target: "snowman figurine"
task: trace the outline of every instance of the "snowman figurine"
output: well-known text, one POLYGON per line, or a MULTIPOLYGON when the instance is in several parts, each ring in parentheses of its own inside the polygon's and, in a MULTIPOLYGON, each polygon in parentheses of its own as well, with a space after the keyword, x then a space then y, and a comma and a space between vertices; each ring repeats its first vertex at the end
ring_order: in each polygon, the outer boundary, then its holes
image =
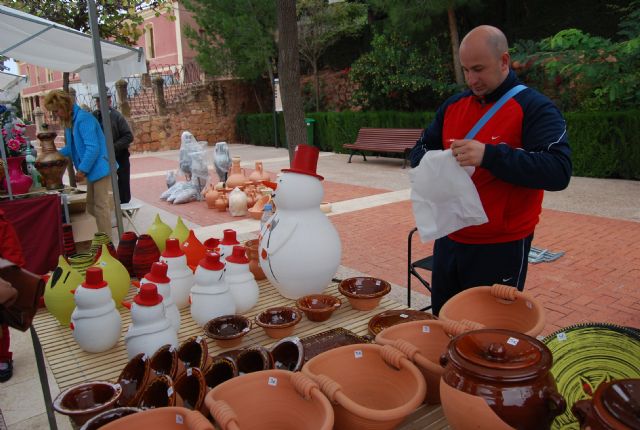
POLYGON ((189 296, 191 289, 195 282, 192 270, 187 266, 187 257, 180 247, 179 240, 172 238, 166 240, 166 248, 161 254, 160 261, 166 263, 168 267, 167 274, 171 281, 171 295, 176 306, 181 309, 189 305, 189 296))
POLYGON ((206 256, 199 263, 195 273, 195 284, 191 291, 191 316, 198 325, 203 326, 210 320, 219 316, 228 315, 236 314, 236 305, 233 297, 228 287, 225 282, 225 264, 220 261, 220 256, 218 253, 207 251, 206 256))
POLYGON ((243 314, 248 311, 257 304, 259 297, 259 287, 254 277, 249 268, 249 260, 246 255, 246 251, 244 246, 234 246, 232 253, 226 258, 225 275, 225 281, 235 301, 237 313, 243 314))
POLYGON ((132 324, 129 325, 127 333, 125 335, 125 342, 129 359, 140 353, 144 353, 150 357, 162 346, 169 344, 177 348, 178 344, 177 334, 166 315, 162 296, 158 293, 157 286, 152 283, 144 283, 140 288, 138 293, 130 305, 132 324))
POLYGON ((320 208, 324 192, 321 182, 324 178, 316 174, 319 150, 312 146, 300 144, 296 148, 291 168, 283 170, 277 182, 277 188, 274 194, 274 200, 278 210, 263 226, 260 234, 259 255, 259 263, 269 280, 284 297, 291 299, 297 299, 305 295, 322 293, 327 287, 339 266, 341 258, 341 241, 335 228, 320 208))
POLYGON ((218 244, 220 256, 222 261, 226 261, 226 258, 232 254, 234 246, 241 245, 237 239, 237 234, 235 230, 231 229, 225 229, 223 232, 223 238, 218 244))
POLYGON ((162 262, 154 262, 151 267, 151 272, 146 274, 140 282, 141 286, 147 283, 152 283, 156 285, 159 294, 162 295, 166 313, 166 315, 175 331, 178 332, 180 327, 180 314, 173 300, 173 295, 171 279, 167 275, 168 265, 162 262))
POLYGON ((76 306, 71 316, 71 327, 74 338, 82 350, 94 353, 107 351, 116 345, 120 337, 122 323, 120 315, 116 308, 108 284, 103 279, 102 269, 98 267, 89 267, 86 272, 86 280, 74 291, 74 298, 76 306))

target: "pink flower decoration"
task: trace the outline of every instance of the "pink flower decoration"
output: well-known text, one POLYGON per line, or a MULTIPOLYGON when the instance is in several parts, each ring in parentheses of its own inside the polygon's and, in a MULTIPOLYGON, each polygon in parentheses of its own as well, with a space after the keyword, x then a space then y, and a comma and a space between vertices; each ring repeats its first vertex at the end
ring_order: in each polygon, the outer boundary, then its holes
POLYGON ((5 138, 7 136, 7 132, 3 127, 2 129, 2 134, 5 138))
POLYGON ((15 139, 10 139, 8 142, 8 148, 14 151, 19 151, 20 149, 20 143, 15 139))

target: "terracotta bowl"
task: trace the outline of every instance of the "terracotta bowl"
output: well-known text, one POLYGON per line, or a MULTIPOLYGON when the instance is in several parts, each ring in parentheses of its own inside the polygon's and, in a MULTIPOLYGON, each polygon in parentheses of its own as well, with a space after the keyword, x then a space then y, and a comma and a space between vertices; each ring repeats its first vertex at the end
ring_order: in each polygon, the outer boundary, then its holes
POLYGON ((152 408, 159 408, 163 407, 176 406, 177 397, 175 392, 173 380, 168 375, 159 375, 153 382, 146 387, 139 402, 138 407, 145 409, 152 408))
POLYGON ((330 295, 317 294, 315 295, 308 295, 302 297, 296 301, 296 306, 305 313, 306 317, 311 321, 320 322, 328 320, 334 311, 340 308, 342 303, 340 299, 330 295))
POLYGON ((101 430, 119 430, 142 429, 169 430, 214 430, 214 426, 199 412, 189 410, 183 407, 163 407, 143 411, 138 413, 121 418, 108 424, 101 428, 101 430))
POLYGON ((198 368, 188 368, 185 372, 180 375, 174 384, 174 389, 181 398, 183 403, 183 406, 189 409, 199 411, 203 413, 208 412, 204 406, 204 398, 208 390, 205 380, 204 373, 198 368))
POLYGON ((276 339, 280 339, 291 335, 295 329, 295 325, 301 321, 302 313, 295 308, 289 307, 274 307, 266 310, 257 315, 255 319, 256 323, 263 328, 265 332, 268 336, 276 339))
POLYGON ((129 415, 143 411, 142 409, 135 407, 119 407, 117 408, 105 411, 97 415, 90 419, 82 426, 80 430, 97 430, 101 428, 109 423, 129 415))
POLYGON ((521 292, 512 287, 503 285, 495 285, 491 287, 487 286, 470 288, 459 293, 446 302, 439 314, 439 318, 444 321, 458 321, 465 319, 479 323, 488 328, 504 329, 516 331, 534 337, 540 334, 545 325, 545 311, 541 303, 527 293, 521 292))
POLYGON ((218 356, 213 358, 213 361, 211 365, 204 374, 206 386, 211 389, 232 378, 238 376, 238 370, 235 361, 227 357, 218 356))
POLYGON ((205 402, 216 422, 223 430, 240 428, 245 429, 263 429, 296 430, 302 428, 306 430, 329 430, 333 428, 334 420, 334 412, 332 406, 315 383, 302 373, 274 369, 253 373, 232 379, 214 388, 207 394, 205 402))
POLYGON ((420 371, 403 353, 389 345, 382 346, 373 344, 355 344, 340 347, 321 353, 310 360, 303 366, 302 373, 308 376, 318 384, 327 398, 334 404, 335 422, 335 429, 360 429, 383 430, 392 429, 397 426, 423 402, 426 391, 426 383, 420 371))
POLYGON ((247 334, 251 330, 252 326, 251 321, 247 318, 241 315, 225 315, 213 319, 206 323, 204 329, 205 334, 210 338, 215 340, 217 345, 222 348, 228 348, 235 347, 241 344, 243 336, 247 334))
POLYGON ((269 350, 262 346, 258 345, 255 345, 245 349, 237 350, 232 351, 229 357, 230 359, 234 360, 237 367, 238 375, 242 375, 255 372, 272 369, 273 367, 273 358, 269 350))
POLYGON ((293 336, 295 337, 287 337, 280 340, 272 347, 270 351, 273 362, 273 367, 277 369, 292 371, 299 371, 302 367, 304 360, 304 348, 300 338, 293 336))
POLYGON ((106 410, 113 408, 116 402, 122 393, 122 389, 119 385, 104 381, 95 381, 80 384, 70 387, 59 394, 53 402, 54 409, 61 414, 68 415, 78 427, 94 416, 106 410))
POLYGON ((150 368, 150 361, 145 353, 140 353, 132 358, 123 369, 119 376, 117 381, 122 388, 122 393, 117 402, 117 406, 133 406, 137 405, 142 395, 144 389, 153 373, 150 368))
POLYGON ((204 371, 207 369, 211 362, 211 358, 208 354, 208 344, 202 336, 192 336, 183 342, 178 349, 178 357, 184 364, 185 368, 192 367, 197 367, 204 371))
POLYGON ((391 290, 390 284, 386 281, 377 278, 369 277, 354 277, 345 279, 341 281, 338 287, 340 293, 347 297, 352 307, 357 310, 363 310, 367 311, 376 308, 384 295, 388 294, 391 290))
POLYGON ((165 375, 170 376, 174 381, 178 375, 182 373, 185 369, 184 363, 178 358, 178 349, 169 344, 166 344, 157 350, 150 359, 150 367, 155 375, 165 375))

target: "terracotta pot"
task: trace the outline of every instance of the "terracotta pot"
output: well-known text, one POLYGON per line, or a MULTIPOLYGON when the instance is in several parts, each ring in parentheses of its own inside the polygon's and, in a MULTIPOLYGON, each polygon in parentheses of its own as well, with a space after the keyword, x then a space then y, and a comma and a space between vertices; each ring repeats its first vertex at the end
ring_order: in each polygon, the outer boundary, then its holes
POLYGON ((353 309, 368 311, 377 307, 382 299, 382 297, 391 291, 391 285, 386 281, 371 277, 355 277, 345 279, 339 283, 338 288, 341 294, 346 295, 353 309))
POLYGON ((189 368, 177 378, 174 384, 174 388, 182 399, 183 403, 183 406, 190 410, 199 411, 205 414, 207 413, 204 403, 205 396, 208 391, 203 372, 195 366, 194 368, 189 368))
POLYGON ((418 368, 410 362, 404 354, 388 345, 382 346, 371 344, 356 344, 339 347, 322 353, 309 360, 303 367, 302 372, 319 384, 323 392, 334 405, 335 421, 335 429, 368 429, 377 430, 394 428, 399 424, 422 403, 426 392, 426 383, 418 368))
MULTIPOLYGON (((25 156, 7 157, 7 165, 9 173, 9 179, 13 194, 16 195, 23 194, 28 192, 34 180, 23 172, 22 166, 25 156)), ((5 190, 8 190, 6 180, 8 178, 3 178, 2 183, 5 190)))
POLYGON ((170 376, 172 380, 176 380, 179 375, 185 371, 184 363, 178 358, 178 350, 171 345, 167 344, 158 349, 153 355, 149 361, 149 365, 152 372, 156 375, 165 375, 170 376))
POLYGON ((271 195, 264 195, 258 198, 257 198, 253 206, 250 208, 248 210, 249 215, 254 219, 260 220, 261 219, 264 207, 271 199, 271 195))
POLYGON ((62 179, 68 163, 68 159, 60 154, 57 149, 54 142, 57 135, 54 131, 47 131, 36 134, 40 144, 41 148, 35 161, 34 165, 41 177, 41 181, 46 188, 50 190, 63 188, 64 186, 62 179))
POLYGON ((140 235, 136 244, 132 258, 132 263, 134 275, 140 279, 144 278, 144 275, 150 272, 152 264, 160 259, 160 251, 153 238, 147 234, 140 235))
POLYGON ((117 380, 118 384, 122 387, 122 393, 117 402, 117 406, 134 406, 138 404, 142 395, 144 389, 149 382, 155 377, 152 373, 149 365, 150 361, 146 355, 142 353, 132 358, 124 367, 117 380))
POLYGON ((213 209, 215 209, 215 203, 218 198, 219 198, 220 194, 217 190, 213 189, 210 189, 206 194, 205 198, 206 202, 208 208, 213 209))
POLYGON ((131 276, 133 275, 133 255, 136 243, 137 243, 138 237, 136 233, 131 231, 123 232, 122 237, 121 237, 116 250, 117 258, 125 267, 131 276))
POLYGON ((277 339, 280 339, 291 335, 295 329, 295 325, 301 321, 302 316, 302 312, 292 307, 274 307, 266 310, 257 315, 255 319, 256 324, 263 328, 267 336, 277 339))
POLYGON ((160 375, 145 387, 138 406, 142 408, 157 408, 175 406, 181 406, 178 401, 176 392, 173 385, 173 381, 168 375, 160 375))
POLYGON ((341 307, 341 300, 336 297, 329 295, 317 294, 319 295, 308 295, 302 297, 296 301, 296 306, 305 313, 306 317, 311 321, 318 322, 322 322, 327 320, 332 316, 333 312, 341 307))
POLYGON ((109 423, 119 419, 142 411, 142 409, 135 407, 119 407, 109 410, 105 411, 97 415, 90 419, 82 426, 80 430, 97 430, 101 428, 109 423))
POLYGON ((240 350, 237 354, 233 354, 230 358, 234 359, 238 370, 238 374, 242 375, 259 371, 273 369, 273 359, 269 351, 265 348, 261 346, 253 346, 248 348, 240 350))
POLYGON ((206 397, 205 402, 216 422, 223 430, 232 429, 268 429, 291 430, 303 428, 306 430, 329 430, 333 428, 334 414, 330 403, 320 390, 317 384, 301 373, 295 373, 279 370, 269 370, 254 373, 230 380, 212 389, 206 397))
POLYGON ((240 165, 240 157, 232 157, 232 164, 230 168, 228 176, 225 184, 227 188, 234 189, 232 188, 243 186, 247 180, 240 165))
POLYGON ((495 285, 491 287, 475 287, 462 291, 445 303, 440 312, 439 317, 443 321, 450 320, 458 321, 464 319, 477 322, 488 328, 499 328, 516 331, 534 337, 540 334, 545 325, 545 309, 537 300, 527 293, 521 292, 512 287, 503 285, 495 285))
POLYGON ((591 399, 577 401, 572 408, 572 412, 579 421, 581 429, 600 430, 627 430, 640 428, 640 416, 639 412, 640 400, 640 379, 624 379, 600 383, 591 399))
POLYGON ((183 342, 178 349, 178 357, 184 364, 186 368, 193 367, 197 367, 203 370, 207 370, 212 361, 210 356, 208 354, 208 346, 204 338, 200 336, 192 336, 183 342))
POLYGON ((189 267, 194 271, 197 266, 199 261, 204 258, 206 249, 204 245, 198 239, 195 235, 194 231, 190 230, 187 238, 180 246, 181 249, 185 254, 187 258, 187 263, 189 267))
POLYGON ((143 429, 166 430, 214 430, 214 426, 200 413, 196 411, 191 411, 182 407, 161 407, 163 408, 152 409, 133 414, 112 422, 103 427, 102 430, 120 430, 143 429))
POLYGON ((238 376, 238 370, 235 361, 227 357, 217 356, 219 357, 214 357, 211 364, 204 375, 207 387, 211 389, 232 378, 238 376))
POLYGON ((246 254, 250 261, 249 264, 249 268, 254 277, 257 282, 266 278, 266 277, 259 263, 259 256, 258 251, 259 241, 258 239, 254 239, 245 242, 246 254))
POLYGON ((61 414, 68 415, 78 427, 94 416, 108 409, 112 409, 122 393, 122 389, 119 385, 104 381, 95 381, 76 385, 66 389, 57 396, 53 403, 54 409, 61 414))
POLYGON ((271 348, 270 353, 272 357, 274 365, 274 368, 283 370, 294 371, 292 372, 299 371, 302 367, 304 360, 304 348, 301 340, 297 337, 287 337, 280 340, 271 348))
POLYGON ((440 384, 440 395, 444 412, 450 425, 459 429, 474 428, 480 430, 515 428, 524 430, 548 429, 556 416, 562 414, 566 407, 565 400, 557 391, 554 379, 551 373, 552 357, 550 350, 541 342, 529 336, 514 331, 498 329, 480 329, 459 335, 450 342, 447 353, 441 357, 441 364, 445 367, 440 384))
POLYGON ((217 345, 221 348, 229 348, 236 347, 242 343, 242 338, 251 330, 252 326, 251 321, 247 318, 241 315, 224 315, 213 319, 207 322, 204 327, 205 334, 210 338, 215 340, 217 345))

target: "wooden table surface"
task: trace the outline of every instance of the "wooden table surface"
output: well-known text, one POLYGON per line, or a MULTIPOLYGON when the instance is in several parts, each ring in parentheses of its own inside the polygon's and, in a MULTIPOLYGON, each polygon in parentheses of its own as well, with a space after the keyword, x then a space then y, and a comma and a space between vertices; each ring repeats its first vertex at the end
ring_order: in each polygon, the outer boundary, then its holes
MULTIPOLYGON (((115 381, 128 360, 124 340, 124 335, 131 321, 129 309, 120 308, 122 319, 122 335, 115 347, 104 353, 88 353, 81 350, 73 339, 70 328, 61 326, 45 308, 38 311, 33 323, 39 337, 45 356, 56 382, 61 390, 81 382, 99 380, 115 381)), ((377 309, 370 311, 359 311, 352 308, 346 298, 339 293, 336 284, 331 284, 324 292, 341 298, 343 306, 335 312, 327 322, 311 322, 304 317, 296 327, 294 335, 302 338, 337 327, 342 327, 360 335, 368 335, 368 321, 375 315, 382 311, 392 309, 403 309, 407 307, 384 297, 377 309)), ((448 428, 440 406, 429 406, 423 405, 412 414, 399 428, 406 430, 415 429, 439 429, 448 428)), ((258 304, 245 315, 251 319, 265 309, 276 306, 295 306, 295 302, 281 296, 268 281, 259 281, 260 297, 258 304)), ((203 336, 207 341, 210 355, 214 356, 225 350, 218 347, 213 340, 206 337, 202 329, 192 320, 188 307, 181 310, 181 327, 178 334, 179 343, 192 336, 203 336)), ((269 348, 278 340, 267 337, 261 327, 255 326, 244 338, 239 348, 258 344, 269 348)), ((133 286, 128 298, 134 294, 133 286)))

